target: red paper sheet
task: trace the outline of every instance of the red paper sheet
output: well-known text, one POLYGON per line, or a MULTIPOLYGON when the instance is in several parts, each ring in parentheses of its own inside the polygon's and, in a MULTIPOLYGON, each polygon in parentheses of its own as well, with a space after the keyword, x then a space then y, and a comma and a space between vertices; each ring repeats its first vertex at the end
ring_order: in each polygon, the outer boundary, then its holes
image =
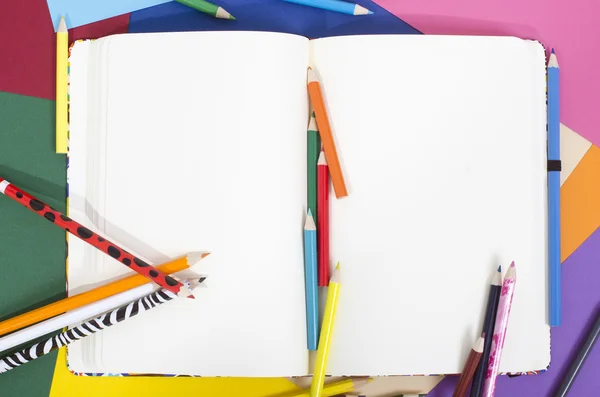
MULTIPOLYGON (((12 1, 5 0, 0 2, 0 13, 3 21, 0 25, 0 91, 49 99, 55 99, 55 34, 53 29, 47 5, 46 0, 12 1)), ((96 38, 117 33, 126 33, 128 28, 129 14, 83 26, 69 31, 70 35, 70 41, 83 38, 96 38)))

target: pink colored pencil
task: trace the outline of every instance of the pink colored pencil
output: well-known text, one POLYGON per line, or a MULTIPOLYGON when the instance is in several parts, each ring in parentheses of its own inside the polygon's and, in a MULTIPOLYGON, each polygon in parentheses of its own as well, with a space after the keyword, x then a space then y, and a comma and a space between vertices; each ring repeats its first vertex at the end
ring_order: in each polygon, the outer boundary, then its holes
POLYGON ((516 274, 515 263, 512 262, 505 276, 502 286, 500 299, 498 307, 494 332, 492 339, 492 346, 484 382, 482 397, 494 397, 496 381, 498 374, 509 318, 514 292, 516 281, 516 274))

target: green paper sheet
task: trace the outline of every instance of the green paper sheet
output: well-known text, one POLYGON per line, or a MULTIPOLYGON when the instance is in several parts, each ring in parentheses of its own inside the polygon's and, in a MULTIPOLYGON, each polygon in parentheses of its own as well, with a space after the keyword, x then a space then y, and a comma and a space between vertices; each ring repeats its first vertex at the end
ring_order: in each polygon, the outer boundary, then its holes
MULTIPOLYGON (((44 219, 21 206, 4 195, 0 195, 0 273, 0 319, 4 319, 61 298, 65 296, 65 272, 66 246, 65 232, 44 219)), ((54 101, 0 92, 0 176, 36 196, 58 210, 65 211, 66 173, 66 156, 55 154, 54 101)), ((35 397, 48 396, 56 359, 56 352, 0 376, 0 394, 4 397, 35 397)))

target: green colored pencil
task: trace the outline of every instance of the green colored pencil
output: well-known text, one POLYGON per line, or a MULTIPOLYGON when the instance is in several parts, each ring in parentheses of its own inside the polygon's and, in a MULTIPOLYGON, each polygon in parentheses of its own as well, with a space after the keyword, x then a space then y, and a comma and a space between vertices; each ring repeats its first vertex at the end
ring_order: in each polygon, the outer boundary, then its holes
POLYGON ((308 209, 312 212, 315 223, 317 222, 318 213, 317 208, 317 165, 318 159, 321 149, 321 144, 314 112, 311 109, 311 114, 307 134, 307 197, 308 209))
POLYGON ((182 4, 195 9, 199 11, 210 15, 217 18, 223 19, 236 20, 231 14, 221 7, 204 0, 175 0, 182 4))

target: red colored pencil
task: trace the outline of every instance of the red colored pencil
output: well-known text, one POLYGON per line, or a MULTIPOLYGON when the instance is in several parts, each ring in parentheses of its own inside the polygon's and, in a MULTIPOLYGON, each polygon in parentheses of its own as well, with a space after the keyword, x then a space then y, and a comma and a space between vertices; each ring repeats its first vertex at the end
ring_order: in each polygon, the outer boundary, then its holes
POLYGON ((0 192, 16 201, 22 205, 68 232, 93 246, 154 282, 163 288, 168 290, 181 297, 193 297, 190 289, 180 282, 169 276, 142 260, 134 256, 110 241, 93 232, 80 224, 20 189, 4 179, 0 177, 0 192))
POLYGON ((317 172, 317 190, 318 226, 317 230, 318 242, 317 250, 318 254, 318 286, 323 287, 328 286, 330 277, 329 250, 329 182, 328 165, 323 150, 318 157, 317 172))
POLYGON ((452 397, 464 397, 471 382, 476 369, 481 359, 484 350, 485 332, 474 343, 466 361, 462 372, 453 394, 452 397))

